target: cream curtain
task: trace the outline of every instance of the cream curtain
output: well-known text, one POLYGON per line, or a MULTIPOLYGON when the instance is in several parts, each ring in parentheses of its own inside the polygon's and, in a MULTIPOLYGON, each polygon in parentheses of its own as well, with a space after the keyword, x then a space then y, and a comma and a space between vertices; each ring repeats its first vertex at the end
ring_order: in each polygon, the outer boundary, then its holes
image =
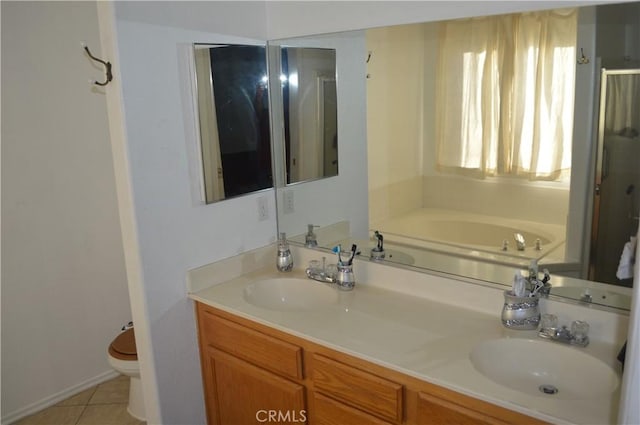
POLYGON ((575 9, 465 19, 442 23, 440 31, 438 74, 436 101, 437 116, 436 125, 437 166, 439 170, 481 177, 499 175, 524 176, 534 180, 554 180, 570 169, 576 54, 577 13, 575 9))

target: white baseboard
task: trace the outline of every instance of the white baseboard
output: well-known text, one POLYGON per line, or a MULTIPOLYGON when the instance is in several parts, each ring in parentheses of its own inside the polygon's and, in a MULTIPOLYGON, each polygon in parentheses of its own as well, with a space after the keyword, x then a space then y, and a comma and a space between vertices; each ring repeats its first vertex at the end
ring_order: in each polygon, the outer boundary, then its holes
POLYGON ((10 424, 46 408, 54 405, 87 389, 114 378, 120 374, 114 370, 110 370, 78 384, 72 386, 64 390, 21 408, 2 416, 1 421, 2 424, 10 424))

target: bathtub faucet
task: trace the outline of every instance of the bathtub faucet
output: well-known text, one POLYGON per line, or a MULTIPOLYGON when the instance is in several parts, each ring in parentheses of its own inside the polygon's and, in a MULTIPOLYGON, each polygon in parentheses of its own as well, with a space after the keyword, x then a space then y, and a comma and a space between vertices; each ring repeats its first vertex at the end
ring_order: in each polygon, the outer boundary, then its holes
POLYGON ((513 235, 517 245, 517 250, 520 251, 524 251, 526 246, 525 244, 525 240, 524 236, 520 233, 514 233, 514 235, 513 235))

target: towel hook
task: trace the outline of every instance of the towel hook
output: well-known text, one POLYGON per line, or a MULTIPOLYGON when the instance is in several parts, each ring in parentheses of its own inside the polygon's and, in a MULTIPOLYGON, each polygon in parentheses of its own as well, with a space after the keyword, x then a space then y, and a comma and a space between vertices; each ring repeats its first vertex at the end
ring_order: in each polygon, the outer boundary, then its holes
POLYGON ((577 61, 578 64, 581 65, 588 64, 589 62, 589 58, 585 56, 583 48, 580 48, 581 55, 579 59, 577 61))
POLYGON ((113 77, 112 72, 112 66, 110 62, 106 62, 96 57, 92 54, 87 46, 83 44, 84 49, 91 59, 100 63, 105 66, 106 80, 103 82, 99 82, 94 80, 93 83, 100 86, 105 86, 112 81, 113 77))

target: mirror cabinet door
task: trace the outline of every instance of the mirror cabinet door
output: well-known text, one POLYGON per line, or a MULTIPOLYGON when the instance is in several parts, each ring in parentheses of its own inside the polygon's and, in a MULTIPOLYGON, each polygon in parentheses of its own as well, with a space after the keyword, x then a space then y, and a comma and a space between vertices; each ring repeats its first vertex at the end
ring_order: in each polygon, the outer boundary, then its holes
POLYGON ((266 46, 194 44, 194 49, 199 125, 206 204, 273 187, 271 156, 271 147, 266 46))

